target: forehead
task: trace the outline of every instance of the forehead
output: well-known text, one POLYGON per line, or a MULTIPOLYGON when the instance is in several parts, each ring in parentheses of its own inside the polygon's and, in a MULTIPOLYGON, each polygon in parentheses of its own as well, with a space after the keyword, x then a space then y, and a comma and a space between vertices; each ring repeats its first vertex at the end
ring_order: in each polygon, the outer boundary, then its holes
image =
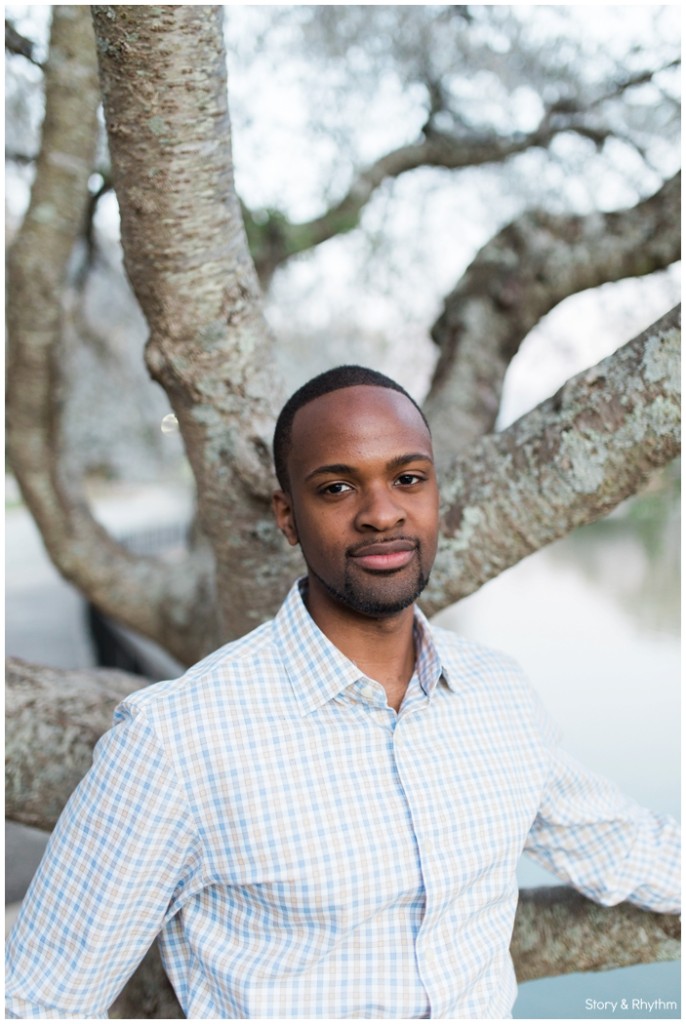
POLYGON ((431 436, 418 410, 406 396, 389 388, 361 385, 342 389, 320 396, 299 409, 293 420, 289 464, 292 471, 307 470, 312 464, 331 463, 354 463, 361 459, 388 458, 411 452, 423 452, 432 457, 431 436))

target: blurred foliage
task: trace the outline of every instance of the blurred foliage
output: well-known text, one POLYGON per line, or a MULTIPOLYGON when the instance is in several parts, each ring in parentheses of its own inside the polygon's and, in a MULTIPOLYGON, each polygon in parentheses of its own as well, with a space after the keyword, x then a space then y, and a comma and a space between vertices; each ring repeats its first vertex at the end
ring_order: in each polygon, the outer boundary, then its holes
POLYGON ((681 460, 676 460, 655 474, 644 489, 623 503, 606 518, 578 529, 551 548, 554 558, 573 562, 582 572, 584 576, 613 597, 641 628, 678 634, 680 629, 680 549, 681 535, 680 506, 681 460))
MULTIPOLYGON (((657 475, 644 491, 629 501, 619 511, 619 523, 624 519, 636 532, 650 558, 658 558, 679 536, 678 532, 681 491, 681 460, 676 460, 657 475)), ((612 516, 608 522, 611 529, 615 525, 612 516)))
POLYGON ((639 539, 642 547, 649 558, 657 558, 674 543, 679 534, 679 518, 681 487, 681 460, 677 459, 656 473, 643 490, 625 501, 606 518, 580 528, 575 532, 582 541, 596 537, 620 536, 628 530, 639 539))

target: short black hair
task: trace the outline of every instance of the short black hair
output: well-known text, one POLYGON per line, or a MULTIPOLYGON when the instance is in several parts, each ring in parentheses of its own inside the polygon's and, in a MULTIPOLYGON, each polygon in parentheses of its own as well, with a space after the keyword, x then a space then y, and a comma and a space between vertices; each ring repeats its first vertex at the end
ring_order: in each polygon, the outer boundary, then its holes
POLYGON ((305 383, 290 397, 281 410, 276 423, 273 440, 273 455, 276 474, 280 487, 287 492, 289 487, 287 462, 291 446, 292 426, 295 415, 300 408, 317 398, 333 391, 361 385, 387 388, 398 392, 408 398, 419 412, 430 433, 429 425, 420 407, 401 385, 385 375, 375 370, 357 365, 342 365, 323 372, 305 383))

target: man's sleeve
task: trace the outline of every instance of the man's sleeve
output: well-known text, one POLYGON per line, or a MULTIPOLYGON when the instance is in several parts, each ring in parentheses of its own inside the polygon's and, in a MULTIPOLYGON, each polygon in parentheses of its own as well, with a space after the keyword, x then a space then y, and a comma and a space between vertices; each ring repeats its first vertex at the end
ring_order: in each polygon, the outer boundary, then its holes
POLYGON ((7 1016, 25 1018, 102 1018, 161 929, 200 883, 199 848, 187 801, 159 741, 142 714, 120 709, 120 722, 96 744, 93 767, 72 796, 57 825, 8 942, 6 986, 7 1016))
POLYGON ((649 910, 678 914, 680 907, 680 828, 673 818, 651 812, 623 794, 615 784, 587 769, 558 747, 557 731, 539 704, 536 713, 547 750, 549 772, 538 814, 526 842, 525 851, 543 866, 596 902, 608 906, 627 901, 649 910))

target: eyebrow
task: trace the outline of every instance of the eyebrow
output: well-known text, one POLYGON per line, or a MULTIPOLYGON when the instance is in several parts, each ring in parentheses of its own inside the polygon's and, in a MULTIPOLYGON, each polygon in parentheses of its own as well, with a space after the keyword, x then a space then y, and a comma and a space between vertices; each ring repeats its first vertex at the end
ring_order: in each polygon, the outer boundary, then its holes
MULTIPOLYGON (((433 465, 433 460, 429 455, 424 452, 410 453, 397 456, 386 463, 386 470, 395 470, 414 462, 419 461, 427 462, 433 465)), ((318 475, 329 475, 333 474, 348 475, 356 473, 357 471, 356 467, 346 464, 336 463, 334 464, 323 465, 312 470, 305 478, 305 482, 318 475)))

